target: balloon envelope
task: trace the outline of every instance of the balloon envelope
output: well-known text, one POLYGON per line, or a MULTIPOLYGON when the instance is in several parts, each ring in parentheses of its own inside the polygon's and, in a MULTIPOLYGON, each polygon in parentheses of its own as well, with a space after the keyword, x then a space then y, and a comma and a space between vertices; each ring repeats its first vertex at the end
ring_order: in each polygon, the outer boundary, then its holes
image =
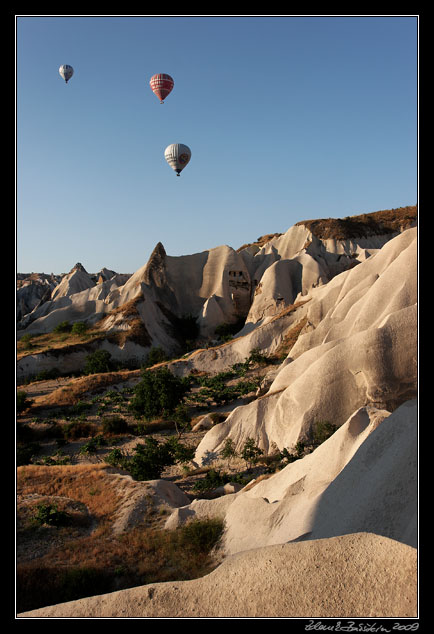
POLYGON ((165 158, 168 163, 177 174, 179 176, 180 172, 184 169, 189 162, 191 157, 191 151, 189 147, 183 144, 176 143, 168 146, 164 153, 165 158))
POLYGON ((66 84, 68 81, 72 76, 74 72, 72 66, 65 64, 66 65, 61 65, 59 69, 60 76, 65 80, 66 84))
POLYGON ((152 90, 156 96, 160 99, 160 103, 163 103, 165 99, 172 90, 174 86, 174 81, 172 77, 167 74, 162 73, 160 74, 156 74, 151 77, 150 84, 152 90))

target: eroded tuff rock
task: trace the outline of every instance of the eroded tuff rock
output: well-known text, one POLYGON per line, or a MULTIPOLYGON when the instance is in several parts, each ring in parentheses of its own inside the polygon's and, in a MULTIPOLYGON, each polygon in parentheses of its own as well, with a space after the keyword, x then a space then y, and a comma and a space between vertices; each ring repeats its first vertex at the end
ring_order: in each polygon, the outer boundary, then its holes
POLYGON ((227 559, 209 575, 195 580, 151 584, 43 608, 19 614, 20 618, 272 618, 334 618, 386 618, 417 617, 417 554, 415 549, 385 537, 368 533, 356 533, 332 538, 269 546, 240 553, 227 559))

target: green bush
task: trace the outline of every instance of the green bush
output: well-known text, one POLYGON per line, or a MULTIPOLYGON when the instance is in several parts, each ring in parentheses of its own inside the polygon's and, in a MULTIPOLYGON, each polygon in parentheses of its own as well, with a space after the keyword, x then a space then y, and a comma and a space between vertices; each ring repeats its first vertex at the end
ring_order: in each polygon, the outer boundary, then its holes
POLYGON ((190 428, 191 417, 189 413, 188 407, 183 403, 179 403, 176 407, 173 413, 172 417, 178 434, 180 437, 182 433, 190 428))
POLYGON ((68 322, 70 321, 63 321, 56 325, 54 329, 53 330, 54 333, 67 333, 71 332, 72 328, 72 325, 68 322))
POLYGON ((133 479, 140 481, 148 480, 159 479, 165 467, 173 463, 173 458, 167 446, 158 442, 153 438, 146 438, 144 444, 137 445, 135 448, 135 456, 124 465, 130 473, 133 479))
POLYGON ((93 374, 109 372, 113 369, 113 364, 111 359, 111 355, 108 351, 104 350, 96 350, 95 352, 90 354, 86 357, 84 369, 83 371, 85 375, 93 374))
POLYGON ((93 454, 97 453, 98 449, 107 443, 102 435, 97 436, 93 437, 86 442, 80 449, 79 453, 85 455, 93 454))
POLYGON ((17 391, 16 398, 16 408, 18 413, 23 411, 29 407, 32 401, 31 400, 27 398, 27 395, 25 391, 17 391))
POLYGON ((109 434, 120 434, 125 433, 128 429, 128 425, 125 419, 120 416, 116 415, 114 416, 107 416, 103 417, 102 422, 102 428, 104 433, 109 434))
POLYGON ((151 437, 147 437, 143 444, 136 445, 133 455, 127 455, 118 449, 114 449, 105 457, 105 461, 113 466, 128 471, 133 478, 139 481, 159 479, 165 468, 178 462, 184 462, 190 460, 194 455, 194 449, 181 444, 177 438, 173 437, 169 438, 166 442, 162 443, 151 437))
POLYGON ((72 325, 71 332, 73 334, 78 335, 82 335, 86 333, 87 331, 87 327, 85 323, 86 322, 76 322, 72 325))
POLYGON ((76 440, 81 438, 85 438, 91 436, 95 433, 95 428, 91 423, 80 421, 72 421, 65 426, 63 430, 63 434, 65 439, 70 440, 76 440))
POLYGON ((218 405, 227 403, 237 399, 257 389, 260 381, 256 379, 248 380, 242 380, 234 385, 227 385, 227 381, 239 375, 237 370, 229 370, 210 377, 200 377, 198 380, 199 385, 201 386, 199 392, 194 395, 193 400, 200 402, 210 399, 218 405))
POLYGON ((149 352, 146 359, 146 367, 149 367, 167 360, 168 358, 163 348, 159 347, 152 347, 149 352))
POLYGON ((240 454, 241 458, 245 460, 248 467, 249 468, 256 463, 258 459, 264 452, 254 443, 254 439, 249 437, 246 441, 244 446, 240 454))
POLYGON ((182 444, 174 435, 167 440, 165 444, 168 450, 172 457, 174 463, 184 463, 189 461, 193 459, 195 454, 195 450, 193 447, 182 444))
POLYGON ((88 411, 92 408, 92 404, 85 401, 79 401, 73 405, 69 408, 69 414, 72 416, 79 416, 88 411))
POLYGON ((222 519, 215 519, 194 520, 187 523, 177 529, 177 535, 180 547, 184 547, 196 551, 194 552, 208 553, 217 543, 223 534, 224 526, 222 519))
POLYGON ((269 362, 268 356, 264 354, 257 348, 253 348, 255 349, 252 349, 248 358, 248 361, 252 363, 259 364, 263 365, 269 362))
POLYGON ((338 428, 338 426, 327 421, 319 421, 313 424, 313 434, 312 443, 316 446, 320 445, 332 435, 333 435, 338 428))
POLYGON ((171 415, 182 400, 189 388, 188 382, 173 375, 165 366, 154 371, 145 369, 142 374, 142 379, 137 385, 134 390, 134 396, 129 405, 130 410, 137 416, 143 416, 149 420, 155 417, 171 415))
POLYGON ((124 464, 126 464, 128 459, 122 452, 119 448, 115 448, 104 457, 104 461, 108 464, 117 468, 123 468, 124 464))
POLYGON ((229 460, 237 456, 234 443, 232 439, 228 437, 225 441, 223 449, 220 453, 220 455, 223 459, 227 459, 229 460))
POLYGON ((230 481, 230 477, 227 474, 216 469, 210 469, 206 474, 204 478, 196 481, 193 486, 193 491, 198 493, 202 493, 210 491, 218 487, 222 486, 230 481))
POLYGON ((32 339, 34 335, 33 335, 29 333, 24 334, 19 341, 23 344, 24 349, 28 350, 33 348, 34 346, 32 339))
POLYGON ((62 526, 68 524, 70 518, 67 512, 57 510, 57 505, 47 504, 41 503, 36 506, 36 513, 34 517, 35 522, 40 525, 47 524, 53 526, 62 526))
POLYGON ((61 374, 59 369, 57 368, 51 368, 53 369, 43 370, 35 375, 34 379, 35 381, 44 380, 49 380, 58 378, 61 374))

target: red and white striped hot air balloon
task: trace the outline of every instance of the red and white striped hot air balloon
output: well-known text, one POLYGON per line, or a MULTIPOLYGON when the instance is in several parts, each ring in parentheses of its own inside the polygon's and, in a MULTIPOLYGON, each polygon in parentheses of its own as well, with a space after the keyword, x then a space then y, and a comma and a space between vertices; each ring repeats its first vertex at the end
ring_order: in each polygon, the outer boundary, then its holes
POLYGON ((173 78, 169 75, 164 73, 153 75, 150 80, 150 84, 151 88, 154 93, 159 99, 160 103, 164 103, 164 100, 169 94, 172 90, 174 86, 174 82, 173 78))

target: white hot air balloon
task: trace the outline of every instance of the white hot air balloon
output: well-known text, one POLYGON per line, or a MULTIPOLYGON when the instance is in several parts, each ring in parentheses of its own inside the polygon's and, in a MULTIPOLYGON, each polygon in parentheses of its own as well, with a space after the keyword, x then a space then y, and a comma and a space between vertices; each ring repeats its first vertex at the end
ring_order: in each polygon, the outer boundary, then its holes
POLYGON ((72 66, 65 64, 61 65, 59 69, 59 73, 61 76, 65 81, 66 84, 72 76, 74 72, 72 66))
POLYGON ((183 144, 176 143, 168 146, 164 153, 165 158, 168 163, 177 174, 178 177, 183 169, 184 169, 189 162, 191 158, 191 151, 189 147, 183 144))

